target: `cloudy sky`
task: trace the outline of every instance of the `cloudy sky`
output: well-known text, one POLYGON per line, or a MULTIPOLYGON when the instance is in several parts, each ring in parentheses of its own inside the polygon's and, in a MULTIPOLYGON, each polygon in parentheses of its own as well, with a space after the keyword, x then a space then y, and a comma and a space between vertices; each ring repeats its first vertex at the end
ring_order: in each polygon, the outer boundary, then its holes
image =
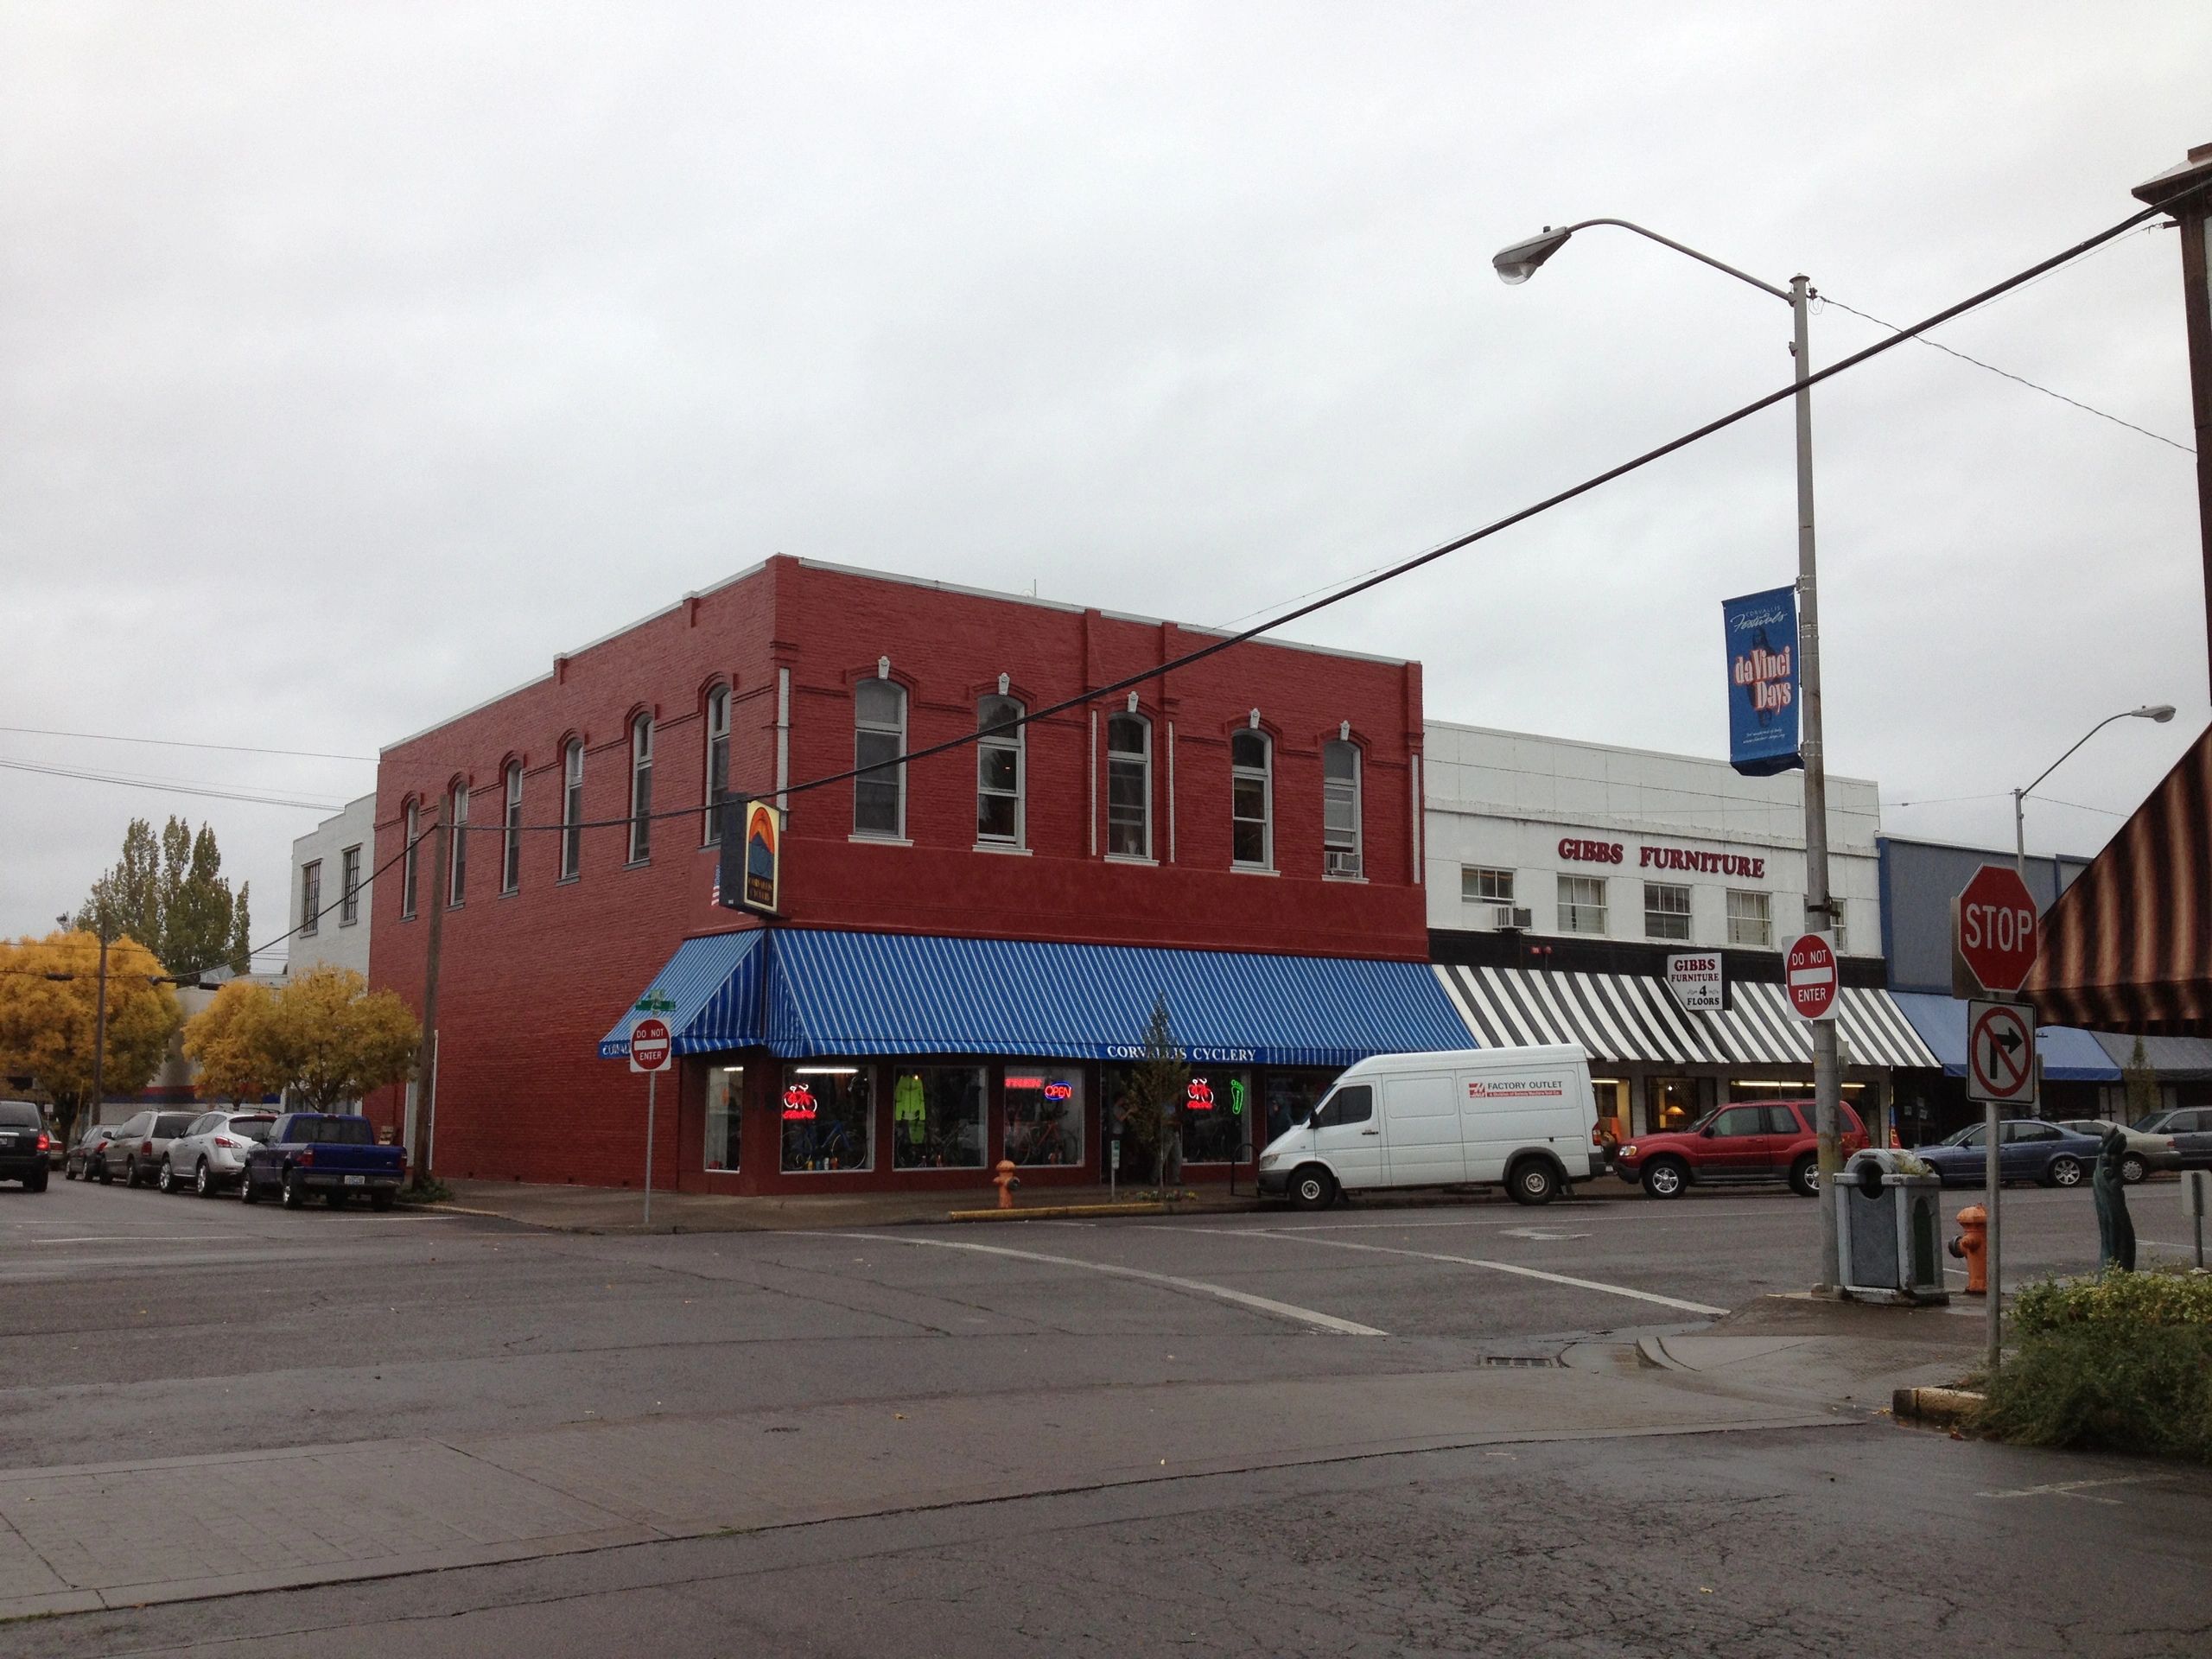
MULTIPOLYGON (((1452 537, 1785 382, 1789 314, 1772 299, 1621 232, 1588 232, 1523 288, 1495 280, 1490 254, 1546 223, 1630 217, 1781 284, 1795 271, 1872 316, 1910 321, 2126 216, 2132 187, 2211 138, 2212 7, 2167 4, 1059 6, 3 4, 0 12, 0 552, 9 613, 0 725, 359 755, 544 670, 554 654, 778 550, 1211 624, 1240 618, 1452 537)), ((1908 346, 1822 388, 1815 416, 1831 766, 1878 779, 1892 830, 2008 844, 2005 798, 2107 712, 2171 700, 2180 719, 2113 728, 2046 785, 2031 845, 2094 850, 2208 720, 2203 590, 2189 454, 1922 346, 1908 346)), ((1431 716, 1710 755, 1726 749, 1718 601, 1793 576, 1792 442, 1787 408, 1299 628, 1300 637, 1423 660, 1431 716)), ((2175 235, 2150 228, 1942 330, 1947 343, 2179 442, 2191 439, 2175 235)), ((281 931, 289 843, 316 811, 0 770, 0 933, 40 929, 79 899, 135 814, 209 817, 269 935, 281 931)), ((374 765, 8 732, 0 759, 334 805, 372 786, 374 765)), ((1882 331, 1831 306, 1813 320, 1816 362, 1872 342, 1882 331)))

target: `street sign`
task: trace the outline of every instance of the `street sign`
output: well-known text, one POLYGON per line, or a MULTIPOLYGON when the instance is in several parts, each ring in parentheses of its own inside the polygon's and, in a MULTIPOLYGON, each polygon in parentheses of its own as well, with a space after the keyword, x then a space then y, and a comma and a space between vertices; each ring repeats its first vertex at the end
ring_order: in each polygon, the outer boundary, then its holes
POLYGON ((1955 991, 2002 996, 2018 990, 2037 958, 2038 945, 2036 904, 2024 881, 2012 867, 1985 864, 1979 868, 1954 902, 1955 957, 1970 982, 1961 986, 1955 971, 1955 991))
POLYGON ((2035 1024, 2034 1010, 2027 1004, 1977 1000, 1969 1001, 1967 1072, 1969 1099, 1999 1106, 2033 1104, 2037 1098, 2035 1024))
POLYGON ((630 1035, 629 1068, 635 1072, 654 1073, 668 1070, 672 1060, 672 1044, 670 1031, 665 1022, 658 1017, 641 1018, 633 1024, 630 1035))
POLYGON ((1802 1019, 1812 1020, 1835 1019, 1840 1001, 1839 969, 1831 935, 1821 932, 1803 934, 1791 944, 1785 956, 1785 986, 1791 1010, 1802 1019))

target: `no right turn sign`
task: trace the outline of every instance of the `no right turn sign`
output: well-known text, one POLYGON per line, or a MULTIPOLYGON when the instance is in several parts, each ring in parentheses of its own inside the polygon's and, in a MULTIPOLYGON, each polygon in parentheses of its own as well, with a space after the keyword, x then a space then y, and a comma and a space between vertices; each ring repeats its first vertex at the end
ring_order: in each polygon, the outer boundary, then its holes
POLYGON ((2037 1098, 2035 1061, 2035 1013, 2031 1006, 2016 1002, 1974 1001, 1968 1004, 1967 1075, 1968 1096, 1974 1101, 2005 1105, 2031 1105, 2037 1098))

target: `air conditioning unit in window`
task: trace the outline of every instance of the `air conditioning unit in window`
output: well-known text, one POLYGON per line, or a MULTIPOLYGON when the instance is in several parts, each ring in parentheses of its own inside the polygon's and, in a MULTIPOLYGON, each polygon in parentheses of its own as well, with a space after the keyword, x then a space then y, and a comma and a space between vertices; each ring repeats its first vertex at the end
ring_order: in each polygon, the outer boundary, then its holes
POLYGON ((1493 908, 1493 926, 1500 931, 1525 931, 1531 928, 1533 920, 1532 911, 1527 907, 1518 907, 1508 905, 1500 905, 1493 908))
POLYGON ((1362 861, 1360 854, 1356 851, 1335 850, 1325 850, 1325 874, 1331 876, 1358 877, 1362 873, 1362 861))

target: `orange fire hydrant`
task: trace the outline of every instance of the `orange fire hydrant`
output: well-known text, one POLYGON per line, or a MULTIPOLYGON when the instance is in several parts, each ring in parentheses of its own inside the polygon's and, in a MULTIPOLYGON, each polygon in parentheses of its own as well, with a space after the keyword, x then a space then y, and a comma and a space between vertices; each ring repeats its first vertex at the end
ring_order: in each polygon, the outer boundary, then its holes
POLYGON ((999 1190, 998 1207, 1003 1211, 1014 1208, 1013 1190, 1020 1184, 1019 1177, 1015 1173, 1016 1166, 1009 1160, 1003 1159, 996 1165, 994 1180, 999 1190))
POLYGON ((1948 1249, 1952 1256, 1966 1261, 1967 1278, 1965 1293, 1971 1295, 1986 1295, 1986 1211, 1978 1205, 1962 1207, 1956 1218, 1961 1232, 1950 1241, 1948 1249))

